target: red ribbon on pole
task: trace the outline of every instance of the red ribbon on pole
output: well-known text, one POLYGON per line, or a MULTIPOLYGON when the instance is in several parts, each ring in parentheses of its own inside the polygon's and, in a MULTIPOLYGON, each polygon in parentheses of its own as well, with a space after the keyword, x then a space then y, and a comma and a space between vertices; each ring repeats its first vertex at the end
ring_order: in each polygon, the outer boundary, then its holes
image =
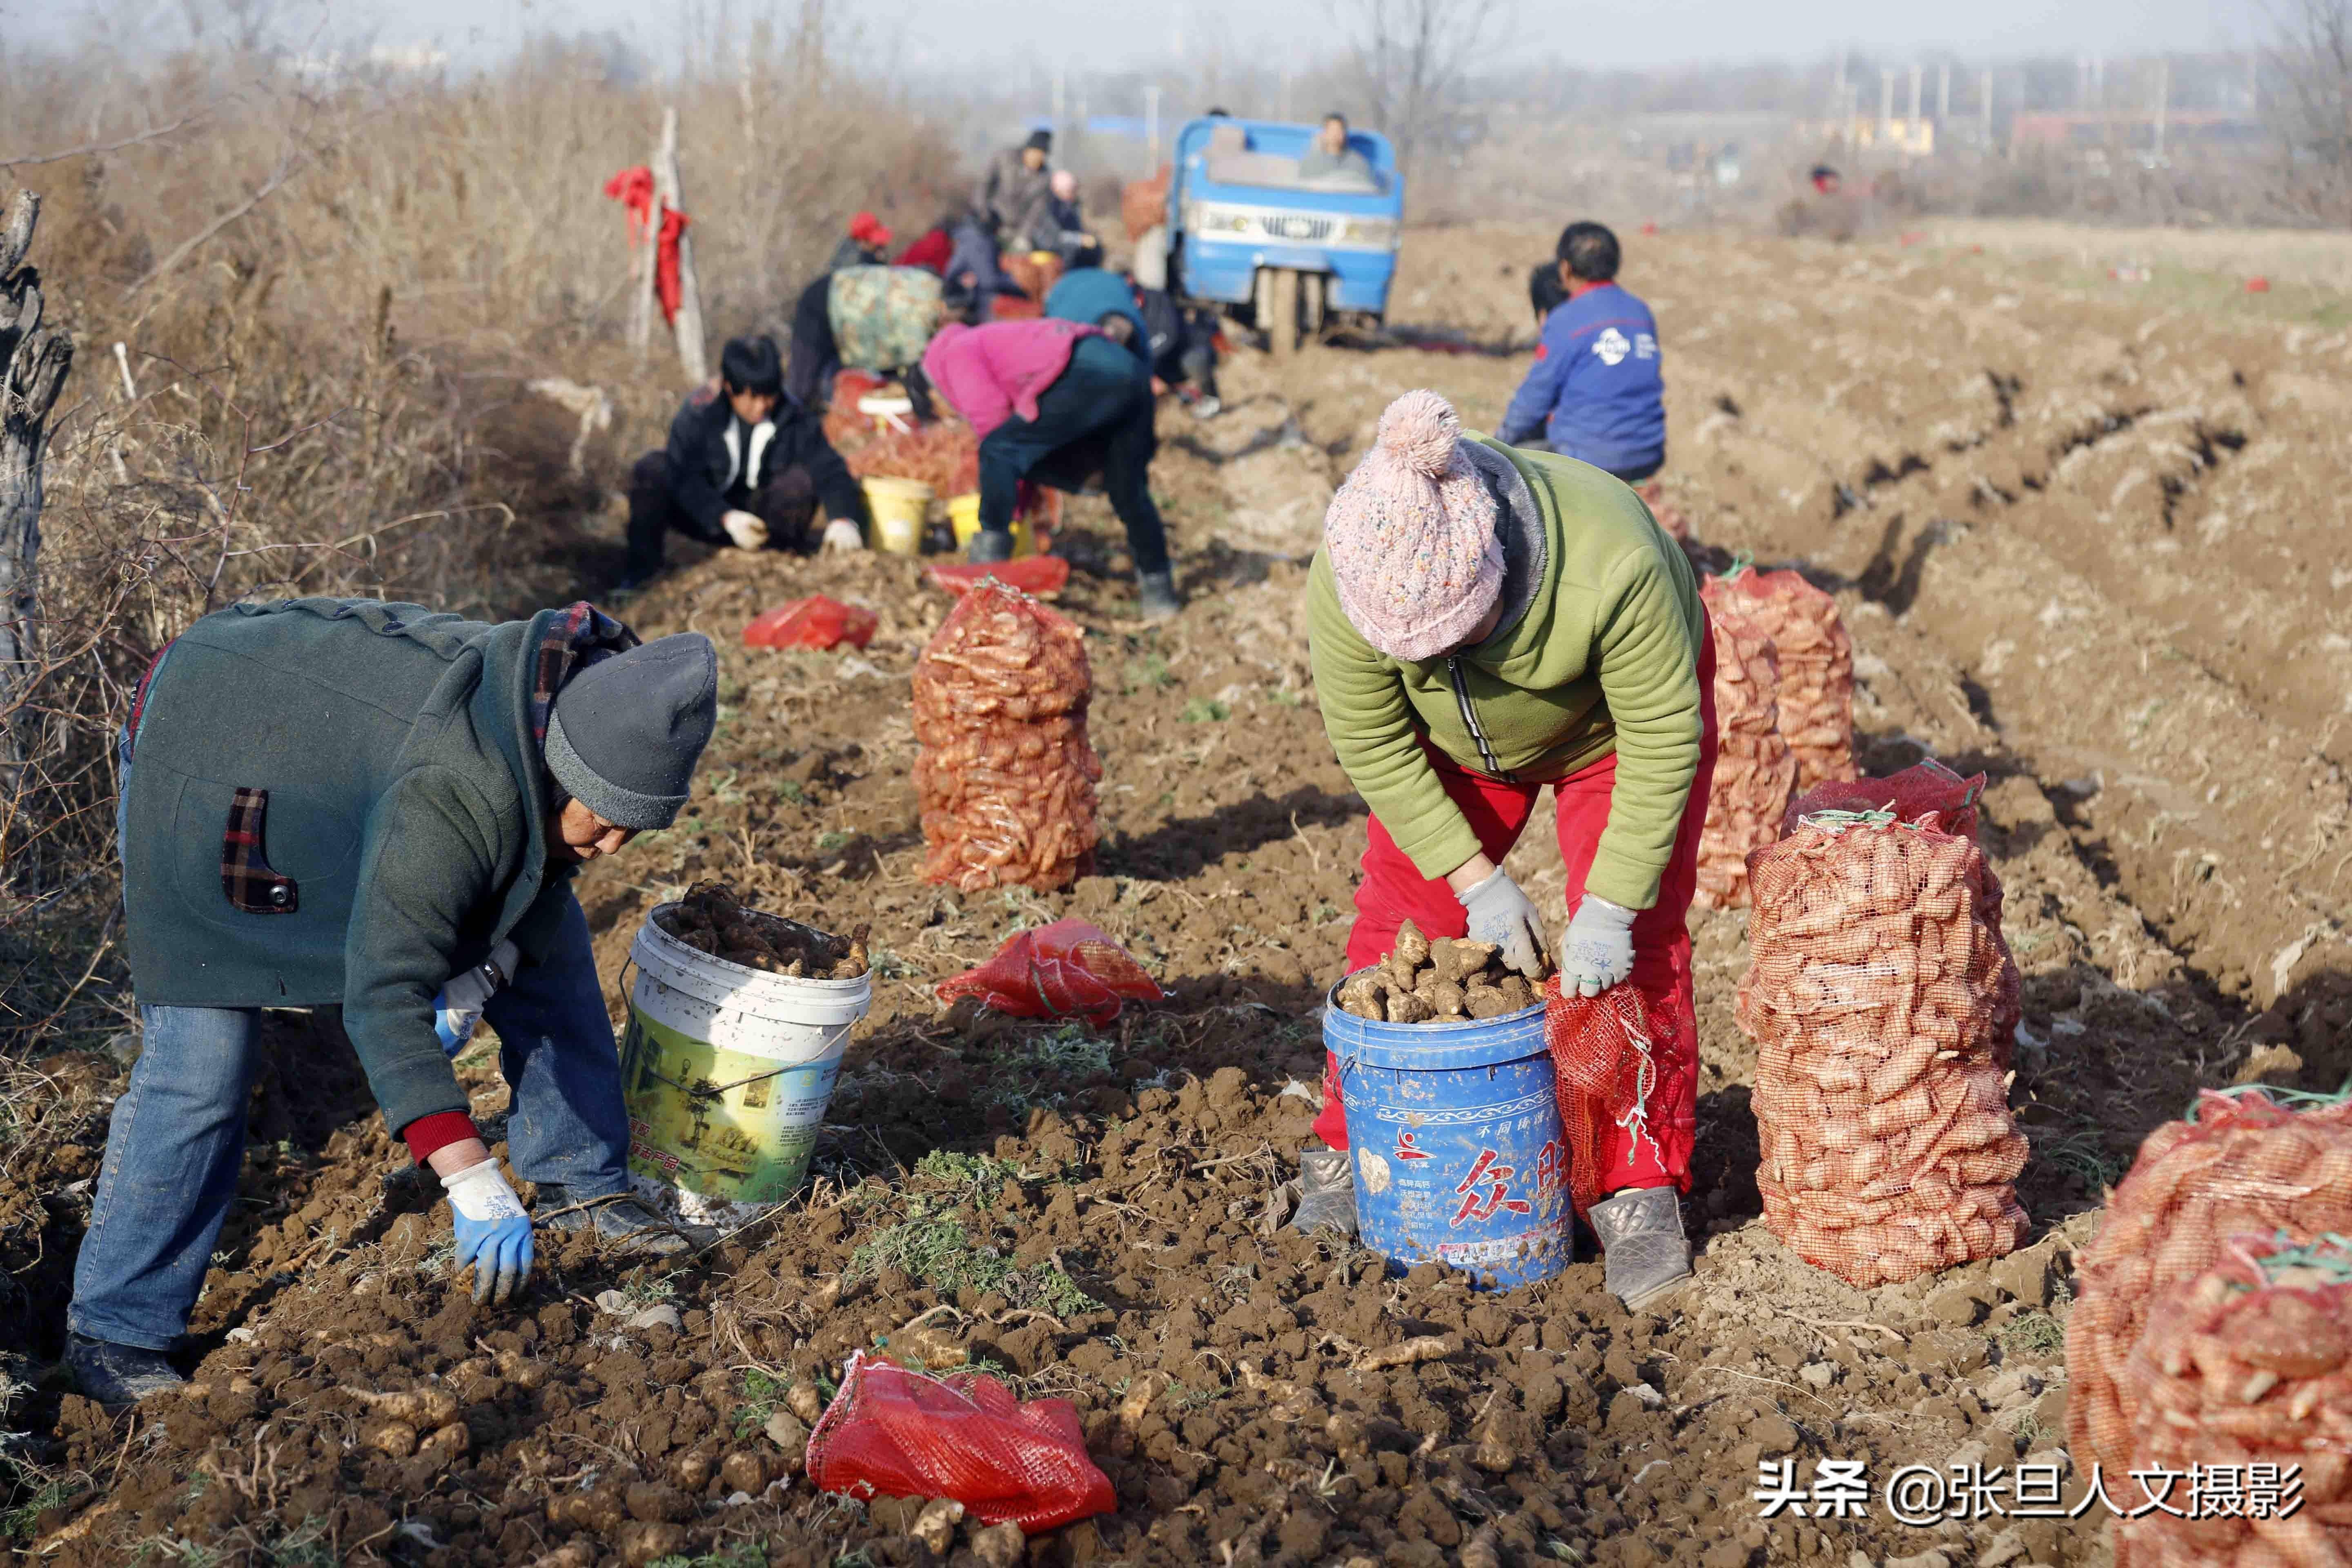
MULTIPOLYGON (((659 226, 656 235, 655 289, 666 322, 673 325, 682 297, 679 263, 679 240, 691 221, 681 212, 663 203, 659 226)), ((623 204, 627 213, 632 247, 640 241, 653 223, 656 181, 649 167, 640 165, 621 171, 605 183, 604 195, 623 204)))

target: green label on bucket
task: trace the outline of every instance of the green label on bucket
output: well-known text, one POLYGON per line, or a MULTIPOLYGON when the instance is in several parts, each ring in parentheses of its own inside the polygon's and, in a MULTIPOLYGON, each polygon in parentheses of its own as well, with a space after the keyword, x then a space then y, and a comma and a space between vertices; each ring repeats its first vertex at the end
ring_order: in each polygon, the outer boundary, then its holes
POLYGON ((837 1053, 820 1062, 780 1066, 772 1058, 719 1048, 645 1016, 633 1003, 621 1050, 625 1099, 631 1131, 630 1166, 640 1174, 705 1196, 734 1202, 778 1202, 791 1195, 802 1182, 839 1068, 837 1053))

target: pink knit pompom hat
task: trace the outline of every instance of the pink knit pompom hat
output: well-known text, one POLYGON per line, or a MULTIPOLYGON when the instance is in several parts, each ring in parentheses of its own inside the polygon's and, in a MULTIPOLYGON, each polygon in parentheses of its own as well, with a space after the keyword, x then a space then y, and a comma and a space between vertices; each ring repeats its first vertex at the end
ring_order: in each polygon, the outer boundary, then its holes
POLYGON ((1504 567, 1495 497, 1462 450, 1461 424, 1452 405, 1434 391, 1421 389, 1400 395, 1381 416, 1374 446, 1340 487, 1326 512, 1325 533, 1341 606, 1351 625, 1380 652, 1404 661, 1425 660, 1460 647, 1500 598, 1504 567))

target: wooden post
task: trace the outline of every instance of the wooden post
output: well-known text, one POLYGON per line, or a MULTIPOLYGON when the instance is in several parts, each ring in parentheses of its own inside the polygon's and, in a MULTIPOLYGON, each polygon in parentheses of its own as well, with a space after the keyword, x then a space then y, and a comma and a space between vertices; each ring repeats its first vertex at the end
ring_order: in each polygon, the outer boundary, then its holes
POLYGON ((41 327, 43 299, 37 269, 21 265, 31 246, 40 199, 28 191, 18 191, 0 226, 0 795, 14 795, 35 739, 27 702, 38 650, 37 578, 46 425, 73 359, 72 344, 62 330, 41 327))
MULTIPOLYGON (((678 247, 680 300, 673 326, 682 370, 688 384, 700 384, 709 375, 698 281, 693 260, 693 242, 690 229, 680 236, 678 247)), ((665 207, 684 211, 677 157, 677 113, 674 107, 665 108, 661 137, 655 162, 656 220, 665 207)))

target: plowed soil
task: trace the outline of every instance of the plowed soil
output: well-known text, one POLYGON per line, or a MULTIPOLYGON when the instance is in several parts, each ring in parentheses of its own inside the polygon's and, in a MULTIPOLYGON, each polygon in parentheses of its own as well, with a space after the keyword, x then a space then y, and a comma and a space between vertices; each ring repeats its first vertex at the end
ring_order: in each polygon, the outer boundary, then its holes
MULTIPOLYGON (((2348 335, 2273 310, 2188 310, 2005 275, 1982 255, 1672 235, 1635 240, 1625 276, 1662 319, 1673 430, 1666 493, 1708 542, 1799 565, 1836 595, 1855 639, 1860 761, 1885 773, 1929 753, 1991 777, 1985 830, 2026 984, 2013 1100, 2035 1151, 2019 1190, 2035 1227, 2028 1251, 1915 1285, 1859 1292, 1795 1261, 1759 1221, 1748 1050, 1730 1015, 1747 950, 1738 912, 1696 916, 1704 1065, 1690 1227, 1700 1242, 1697 1285, 1658 1312, 1625 1313, 1588 1261, 1547 1284, 1497 1296, 1262 1223, 1307 1132, 1321 1057, 1312 1010, 1339 973, 1364 814, 1320 734, 1298 604, 1325 502, 1396 392, 1429 384, 1491 425, 1527 362, 1524 289, 1545 233, 1497 227, 1415 234, 1392 314, 1413 346, 1235 358, 1218 421, 1163 410, 1158 469, 1192 605, 1163 626, 1134 622, 1108 511, 1077 502, 1066 608, 1089 629, 1105 835, 1096 873, 1066 892, 953 893, 920 882, 908 676, 948 605, 910 562, 721 555, 687 564, 623 612, 646 636, 696 627, 721 644, 726 707, 689 817, 594 869, 582 889, 610 986, 649 907, 710 876, 827 930, 870 922, 877 979, 803 1199, 698 1256, 639 1269, 565 1241, 520 1307, 478 1310, 444 1281, 447 1215, 401 1167, 331 1027, 289 1023, 274 1042, 247 1192, 202 1307, 195 1387, 111 1421, 52 1379, 16 1410, 58 1485, 16 1525, 55 1563, 218 1562, 925 1563, 908 1508, 815 1496, 790 1447, 857 1346, 937 1366, 972 1363, 1076 1404, 1120 1510, 1031 1542, 1031 1563, 1500 1564, 2105 1563, 2104 1517, 1895 1523, 1882 1491, 1896 1467, 2062 1463, 2066 1261, 2142 1136, 2204 1086, 2256 1079, 2332 1089, 2352 1068, 2340 885, 2352 856, 2339 733, 2352 685, 2352 569, 2338 569, 2348 335), (1173 993, 1099 1031, 936 1008, 929 989, 1024 928, 1070 914, 1103 925, 1173 993), (736 634, 761 609, 814 590, 872 605, 882 627, 862 654, 745 651, 736 634), (1864 1519, 1759 1518, 1759 1463, 1864 1460, 1874 1489, 1864 1519), (360 1394, 444 1391, 457 1429, 411 1451, 360 1394), (1378 1352, 1426 1335, 1433 1358, 1382 1367, 1378 1352)), ((37 1354, 54 1355, 100 1121, 39 1170, 0 1173, 0 1224, 37 1354)), ((1514 867, 1559 919, 1557 853, 1532 833, 1514 867)), ((467 1078, 486 1117, 506 1096, 480 1044, 467 1078)))

